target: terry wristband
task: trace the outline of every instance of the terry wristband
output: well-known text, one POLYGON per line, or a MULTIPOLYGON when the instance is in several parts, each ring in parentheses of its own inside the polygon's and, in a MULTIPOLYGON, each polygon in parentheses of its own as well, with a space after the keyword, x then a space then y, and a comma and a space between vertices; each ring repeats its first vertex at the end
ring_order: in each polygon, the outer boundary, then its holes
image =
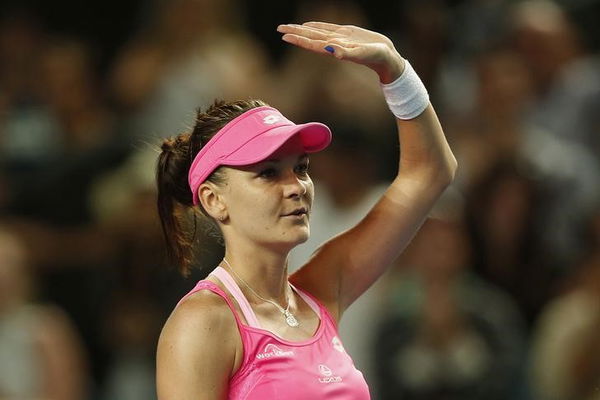
POLYGON ((429 98, 428 93, 424 85, 408 61, 406 59, 404 70, 400 76, 394 81, 388 84, 381 84, 383 93, 389 108, 394 115, 399 119, 406 120, 413 119, 422 113, 429 104, 429 98))

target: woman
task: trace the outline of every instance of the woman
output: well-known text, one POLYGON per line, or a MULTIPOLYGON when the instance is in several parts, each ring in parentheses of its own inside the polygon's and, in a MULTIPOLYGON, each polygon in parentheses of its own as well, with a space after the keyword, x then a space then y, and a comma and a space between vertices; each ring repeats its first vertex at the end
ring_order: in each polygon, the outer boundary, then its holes
POLYGON ((364 65, 378 73, 389 107, 396 116, 402 151, 398 176, 375 207, 357 226, 325 243, 307 264, 289 277, 287 271, 288 251, 308 238, 313 185, 308 174, 308 153, 320 151, 329 144, 331 137, 328 127, 317 123, 294 125, 277 111, 257 101, 218 103, 199 115, 193 132, 165 142, 158 166, 159 206, 163 227, 172 255, 185 268, 191 262, 191 249, 180 218, 185 211, 196 207, 217 224, 225 241, 225 257, 218 267, 180 302, 165 325, 158 344, 157 381, 159 399, 369 399, 368 387, 337 336, 337 325, 347 307, 382 275, 414 235, 437 198, 453 179, 456 163, 422 84, 408 63, 396 51, 390 40, 380 34, 356 27, 309 21, 302 25, 279 25, 283 40, 304 49, 364 65))

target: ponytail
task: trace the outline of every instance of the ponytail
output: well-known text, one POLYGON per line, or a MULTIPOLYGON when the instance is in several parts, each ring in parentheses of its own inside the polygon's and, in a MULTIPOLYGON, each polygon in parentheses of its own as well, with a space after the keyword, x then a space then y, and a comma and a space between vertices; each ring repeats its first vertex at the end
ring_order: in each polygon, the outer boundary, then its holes
POLYGON ((187 159, 189 152, 190 134, 181 134, 174 138, 166 139, 161 146, 162 152, 158 158, 157 174, 158 196, 157 203, 161 224, 167 247, 167 254, 170 261, 175 264, 183 275, 187 275, 193 263, 192 241, 195 234, 195 216, 194 220, 194 232, 190 235, 185 223, 186 209, 192 206, 192 196, 186 179, 182 180, 181 176, 186 177, 191 163, 187 159))
MULTIPOLYGON (((198 211, 194 209, 192 195, 188 182, 188 173, 192 162, 195 156, 206 143, 227 123, 250 109, 268 105, 260 100, 243 100, 231 102, 217 101, 204 112, 198 111, 194 128, 192 133, 183 133, 163 141, 157 165, 156 176, 158 191, 157 205, 170 262, 175 264, 182 275, 187 276, 195 262, 194 244, 196 233, 198 211)), ((223 184, 225 180, 222 168, 218 168, 206 179, 216 184, 223 184)), ((214 223, 200 205, 199 210, 209 221, 214 223)))

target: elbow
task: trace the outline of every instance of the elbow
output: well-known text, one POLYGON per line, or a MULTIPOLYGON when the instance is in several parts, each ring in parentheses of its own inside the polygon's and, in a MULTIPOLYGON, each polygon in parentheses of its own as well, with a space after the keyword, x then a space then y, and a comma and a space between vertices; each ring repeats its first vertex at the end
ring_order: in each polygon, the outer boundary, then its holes
POLYGON ((437 187, 442 191, 444 190, 454 182, 456 175, 458 167, 458 163, 455 157, 451 153, 450 156, 437 166, 434 171, 429 174, 429 182, 432 186, 437 187))
POLYGON ((438 157, 433 161, 416 164, 402 163, 402 159, 397 178, 408 179, 420 182, 431 188, 438 188, 443 191, 448 186, 454 182, 458 167, 458 163, 452 152, 449 151, 444 157, 438 157))
POLYGON ((456 159, 452 153, 451 152, 450 156, 445 164, 444 170, 445 178, 446 176, 447 185, 449 185, 454 182, 456 175, 458 167, 458 163, 456 159))
POLYGON ((444 189, 448 186, 453 183, 457 172, 458 167, 458 163, 454 155, 450 152, 449 154, 438 162, 434 164, 433 168, 429 168, 429 172, 428 174, 430 183, 440 187, 444 189))

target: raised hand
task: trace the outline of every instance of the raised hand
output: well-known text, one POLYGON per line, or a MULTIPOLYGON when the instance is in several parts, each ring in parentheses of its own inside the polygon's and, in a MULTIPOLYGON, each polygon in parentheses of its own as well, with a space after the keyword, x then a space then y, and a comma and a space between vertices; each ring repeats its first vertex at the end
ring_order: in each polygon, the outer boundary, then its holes
POLYGON ((378 74, 382 83, 388 83, 396 79, 402 72, 404 68, 404 61, 394 47, 393 43, 384 35, 355 26, 349 25, 340 25, 323 22, 307 22, 301 25, 293 24, 278 25, 277 31, 283 33, 282 40, 315 53, 326 54, 344 60, 367 66, 378 74))

